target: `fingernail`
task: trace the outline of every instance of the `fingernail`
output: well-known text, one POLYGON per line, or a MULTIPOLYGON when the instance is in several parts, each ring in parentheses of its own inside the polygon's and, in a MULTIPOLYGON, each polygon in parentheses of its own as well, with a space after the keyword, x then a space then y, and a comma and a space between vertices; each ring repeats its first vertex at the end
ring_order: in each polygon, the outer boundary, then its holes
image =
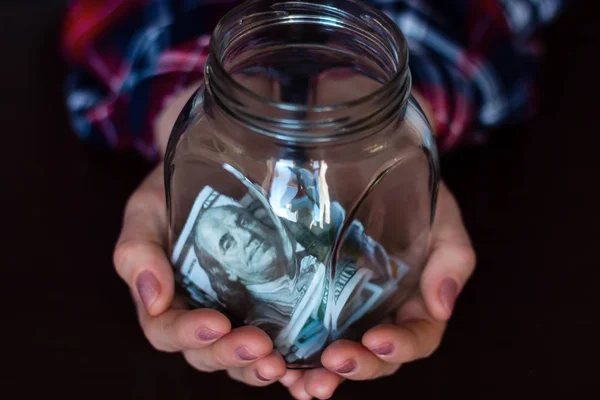
POLYGON ((146 308, 149 308, 158 296, 160 289, 160 285, 158 281, 154 275, 149 271, 144 271, 137 276, 136 285, 140 297, 146 308))
POLYGON ((251 352, 244 346, 240 347, 236 350, 236 355, 241 359, 245 361, 249 361, 254 360, 258 358, 258 356, 251 352))
POLYGON ((443 281, 441 286, 439 296, 440 294, 440 299, 445 308, 450 312, 453 310, 456 299, 458 292, 458 285, 454 279, 448 278, 443 281))
POLYGON ((274 379, 267 378, 262 375, 261 374, 258 370, 255 370, 256 377, 261 381, 266 382, 273 380, 274 379))
POLYGON ((393 344, 389 343, 385 343, 381 345, 370 349, 373 353, 380 355, 384 355, 383 356, 391 354, 393 352, 394 348, 393 344))
POLYGON ((222 336, 223 334, 214 331, 208 328, 199 328, 196 332, 196 337, 201 340, 204 341, 208 341, 216 339, 222 336))
POLYGON ((335 371, 339 373, 346 374, 351 372, 355 369, 356 365, 356 364, 353 359, 349 359, 343 364, 335 370, 335 371))

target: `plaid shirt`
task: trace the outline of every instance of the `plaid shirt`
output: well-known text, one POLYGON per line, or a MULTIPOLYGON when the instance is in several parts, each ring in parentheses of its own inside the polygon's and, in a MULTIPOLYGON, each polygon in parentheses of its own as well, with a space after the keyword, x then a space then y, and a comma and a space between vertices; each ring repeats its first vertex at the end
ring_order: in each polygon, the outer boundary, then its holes
MULTIPOLYGON (((159 157, 153 135, 153 122, 160 111, 181 89, 202 78, 204 65, 208 53, 209 35, 220 18, 239 1, 231 0, 76 0, 71 3, 66 19, 63 40, 63 50, 71 68, 67 85, 67 104, 73 128, 81 138, 89 142, 119 149, 135 149, 151 160, 159 157)), ((414 86, 431 105, 438 130, 437 141, 442 153, 459 145, 481 142, 490 128, 503 123, 517 122, 530 117, 535 109, 535 82, 542 52, 540 40, 535 37, 536 29, 553 19, 566 0, 368 0, 397 23, 407 39, 410 53, 409 62, 414 86)))

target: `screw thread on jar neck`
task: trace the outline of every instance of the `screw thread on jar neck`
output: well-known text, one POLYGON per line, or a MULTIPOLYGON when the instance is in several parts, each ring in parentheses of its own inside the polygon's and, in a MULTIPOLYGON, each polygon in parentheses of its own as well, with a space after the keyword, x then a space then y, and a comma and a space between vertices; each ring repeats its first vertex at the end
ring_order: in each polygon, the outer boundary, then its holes
POLYGON ((209 94, 222 113, 255 130, 278 139, 295 142, 326 142, 378 130, 405 109, 411 85, 406 42, 402 34, 392 21, 379 11, 352 0, 332 0, 326 5, 314 0, 298 2, 279 2, 275 0, 258 0, 245 3, 234 9, 221 20, 213 34, 205 78, 209 94))

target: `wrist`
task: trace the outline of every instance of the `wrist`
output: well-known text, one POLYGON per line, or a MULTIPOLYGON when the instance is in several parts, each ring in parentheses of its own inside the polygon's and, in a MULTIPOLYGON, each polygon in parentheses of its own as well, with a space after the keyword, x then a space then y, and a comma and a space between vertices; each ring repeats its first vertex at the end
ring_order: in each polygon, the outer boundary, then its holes
POLYGON ((175 123, 180 113, 187 102, 197 89, 201 85, 202 81, 198 81, 177 92, 164 106, 154 121, 153 126, 153 131, 154 139, 157 145, 161 159, 164 157, 168 141, 175 123))
POLYGON ((413 88, 412 92, 411 92, 413 96, 425 114, 426 117, 432 128, 434 135, 437 135, 436 123, 431 105, 419 91, 413 88))

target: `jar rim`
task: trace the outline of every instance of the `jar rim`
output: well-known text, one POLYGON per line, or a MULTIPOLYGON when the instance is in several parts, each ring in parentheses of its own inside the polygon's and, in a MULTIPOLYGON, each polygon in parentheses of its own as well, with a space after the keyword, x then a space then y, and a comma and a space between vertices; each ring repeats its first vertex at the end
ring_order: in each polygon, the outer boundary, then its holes
POLYGON ((284 110, 298 112, 325 112, 356 107, 374 100, 383 96, 390 91, 391 87, 405 81, 409 82, 399 95, 403 98, 403 104, 408 97, 410 91, 410 72, 408 68, 408 48, 405 36, 396 24, 386 14, 366 3, 356 0, 330 0, 325 4, 311 0, 284 0, 280 1, 264 0, 248 0, 228 11, 218 23, 211 36, 209 51, 209 60, 214 61, 206 64, 205 76, 209 76, 210 68, 214 68, 221 79, 226 80, 225 84, 242 94, 262 103, 284 110), (246 87, 234 79, 226 70, 218 47, 218 39, 232 19, 241 12, 258 4, 272 2, 271 6, 281 4, 307 5, 322 9, 332 9, 337 5, 347 3, 361 8, 375 15, 385 24, 384 29, 393 35, 393 47, 398 63, 393 74, 378 88, 358 98, 333 104, 323 105, 316 104, 312 105, 300 104, 274 100, 260 94, 246 87))

